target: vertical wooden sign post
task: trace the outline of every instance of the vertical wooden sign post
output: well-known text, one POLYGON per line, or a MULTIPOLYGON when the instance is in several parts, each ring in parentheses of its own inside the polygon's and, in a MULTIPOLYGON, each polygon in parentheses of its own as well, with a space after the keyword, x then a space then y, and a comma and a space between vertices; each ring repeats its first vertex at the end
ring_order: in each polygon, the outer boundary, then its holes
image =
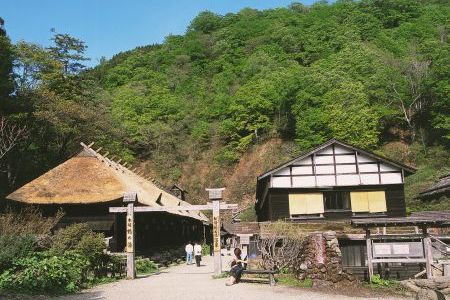
POLYGON ((224 188, 219 188, 215 189, 206 189, 209 194, 209 198, 212 202, 213 220, 212 219, 213 229, 213 237, 214 259, 214 274, 219 276, 222 272, 221 257, 221 251, 220 232, 221 228, 220 211, 220 200, 222 200, 222 195, 224 188))
POLYGON ((137 192, 126 192, 123 198, 123 202, 127 204, 126 225, 126 242, 127 264, 127 279, 134 279, 136 275, 135 268, 135 244, 134 231, 135 227, 134 220, 134 205, 137 199, 137 192))

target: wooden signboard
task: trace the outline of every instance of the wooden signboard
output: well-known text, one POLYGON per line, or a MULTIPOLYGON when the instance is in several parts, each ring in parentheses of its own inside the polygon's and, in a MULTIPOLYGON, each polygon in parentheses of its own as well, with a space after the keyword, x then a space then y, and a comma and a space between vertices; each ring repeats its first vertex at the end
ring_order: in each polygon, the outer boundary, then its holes
POLYGON ((384 257, 388 258, 401 257, 424 257, 423 247, 421 242, 391 242, 387 243, 373 243, 373 258, 384 257))
POLYGON ((129 215, 127 216, 126 227, 126 252, 134 252, 134 240, 133 242, 134 232, 133 219, 131 215, 129 215))
POLYGON ((123 202, 127 203, 131 202, 135 202, 137 199, 137 193, 135 192, 125 192, 123 198, 123 202))
POLYGON ((214 216, 213 219, 213 240, 214 252, 220 252, 221 248, 220 241, 220 217, 218 216, 214 216))
POLYGON ((253 235, 249 234, 238 234, 240 240, 240 244, 243 245, 249 245, 250 243, 250 237, 253 235))

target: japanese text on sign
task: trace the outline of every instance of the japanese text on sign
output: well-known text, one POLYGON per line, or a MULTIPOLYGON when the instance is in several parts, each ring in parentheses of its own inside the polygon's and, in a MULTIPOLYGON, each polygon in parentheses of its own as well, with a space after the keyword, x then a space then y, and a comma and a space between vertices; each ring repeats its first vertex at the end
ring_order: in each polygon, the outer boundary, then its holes
POLYGON ((133 252, 134 248, 133 241, 133 221, 132 217, 127 217, 126 234, 127 232, 126 251, 129 252, 133 252))
POLYGON ((220 251, 220 221, 219 217, 215 216, 213 218, 213 241, 214 251, 220 251))

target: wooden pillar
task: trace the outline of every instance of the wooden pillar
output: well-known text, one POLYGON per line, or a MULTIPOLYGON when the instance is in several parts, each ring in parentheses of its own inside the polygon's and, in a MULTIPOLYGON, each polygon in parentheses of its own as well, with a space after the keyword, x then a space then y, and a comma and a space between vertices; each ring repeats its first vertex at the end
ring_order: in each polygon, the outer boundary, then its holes
POLYGON ((134 210, 134 206, 136 199, 136 195, 134 192, 134 197, 131 193, 124 196, 124 203, 127 203, 126 227, 126 242, 127 264, 127 279, 133 279, 136 277, 135 266, 135 227, 134 210))
POLYGON ((368 271, 369 281, 370 283, 373 276, 373 272, 372 255, 373 255, 372 248, 372 241, 370 235, 370 229, 366 229, 366 237, 367 259, 368 271))
POLYGON ((424 236, 423 239, 423 243, 424 251, 426 262, 426 269, 427 279, 429 279, 433 278, 433 272, 432 268, 433 260, 432 246, 431 239, 427 231, 426 227, 425 226, 422 230, 424 236))
POLYGON ((220 214, 220 201, 218 200, 214 200, 212 201, 213 211, 213 235, 214 257, 214 274, 216 275, 220 275, 222 271, 221 262, 221 254, 220 231, 221 227, 220 214))

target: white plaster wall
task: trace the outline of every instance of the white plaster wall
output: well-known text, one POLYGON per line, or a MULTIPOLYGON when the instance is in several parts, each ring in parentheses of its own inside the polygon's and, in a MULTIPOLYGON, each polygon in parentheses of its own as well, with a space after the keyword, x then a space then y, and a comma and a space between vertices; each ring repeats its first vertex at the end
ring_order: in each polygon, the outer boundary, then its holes
POLYGON ((299 177, 293 177, 293 186, 296 187, 314 187, 315 185, 315 180, 314 176, 303 176, 299 177))
POLYGON ((272 177, 272 187, 291 187, 290 177, 272 177))
POLYGON ((333 175, 331 176, 317 176, 317 185, 320 186, 334 186, 335 184, 335 176, 333 175))
POLYGON ((305 167, 292 167, 292 173, 293 175, 308 174, 313 174, 312 166, 307 166, 305 167))

